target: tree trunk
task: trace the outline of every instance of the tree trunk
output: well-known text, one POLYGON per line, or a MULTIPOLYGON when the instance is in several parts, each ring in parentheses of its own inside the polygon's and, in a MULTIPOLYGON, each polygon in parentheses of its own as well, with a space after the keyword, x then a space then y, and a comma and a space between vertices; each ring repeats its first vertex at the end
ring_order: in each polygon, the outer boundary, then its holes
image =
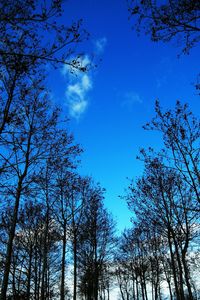
POLYGON ((140 278, 140 282, 142 294, 142 300, 145 300, 144 285, 143 284, 142 277, 141 275, 140 278))
POLYGON ((181 300, 184 300, 185 298, 183 286, 183 272, 180 256, 177 242, 176 237, 174 233, 175 232, 172 232, 173 236, 173 239, 176 253, 177 259, 179 270, 179 278, 180 282, 179 284, 180 296, 181 300))
POLYGON ((119 284, 120 291, 122 299, 123 300, 125 300, 122 288, 122 286, 123 285, 119 284))
POLYGON ((64 223, 63 241, 62 258, 61 275, 61 287, 60 298, 61 300, 65 300, 65 265, 66 261, 65 263, 66 249, 66 220, 64 223))
POLYGON ((189 272, 186 259, 185 256, 185 254, 182 254, 182 259, 185 275, 185 279, 188 291, 189 300, 193 300, 193 298, 191 286, 189 276, 190 278, 189 273, 189 272))
POLYGON ((108 285, 107 292, 107 300, 110 300, 110 289, 108 285))
MULTIPOLYGON (((46 224, 45 229, 44 240, 43 257, 42 277, 41 294, 41 300, 46 300, 46 296, 47 288, 46 280, 47 264, 48 246, 48 241, 49 223, 49 208, 47 208, 46 224)), ((48 199, 47 202, 48 204, 48 199)))
POLYGON ((13 242, 15 235, 16 226, 17 222, 19 205, 21 195, 22 187, 22 178, 20 178, 18 184, 16 196, 15 201, 14 211, 12 221, 11 228, 9 234, 9 238, 7 246, 7 250, 6 257, 4 272, 3 276, 2 285, 1 291, 0 300, 5 300, 7 292, 9 275, 10 271, 11 260, 13 247, 13 242))
POLYGON ((12 289, 12 293, 14 298, 16 298, 16 282, 15 284, 16 276, 16 265, 14 257, 13 260, 13 274, 12 278, 13 276, 12 289))
POLYGON ((10 88, 10 90, 3 113, 3 118, 2 122, 0 126, 0 133, 1 135, 3 131, 7 122, 8 122, 8 120, 10 109, 11 104, 13 100, 13 96, 16 85, 17 75, 17 71, 14 76, 12 84, 10 88))
POLYGON ((135 300, 135 295, 136 297, 135 292, 135 281, 134 276, 132 271, 132 290, 133 300, 135 300))
POLYGON ((145 273, 143 273, 143 281, 144 287, 145 299, 148 300, 147 290, 146 285, 145 273))
POLYGON ((30 246, 29 264, 28 268, 27 283, 27 299, 29 300, 30 298, 30 287, 31 279, 32 263, 32 251, 33 253, 32 249, 33 251, 32 247, 32 243, 30 246))
POLYGON ((168 233, 168 241, 170 252, 172 267, 173 276, 175 288, 177 300, 181 300, 180 293, 177 280, 176 272, 176 268, 175 264, 174 255, 172 247, 172 245, 169 231, 168 233))
POLYGON ((136 275, 136 299, 138 300, 139 298, 139 287, 138 278, 136 275))
POLYGON ((76 298, 77 290, 77 239, 76 234, 75 232, 74 239, 73 249, 74 263, 74 268, 73 272, 74 278, 73 295, 73 300, 76 300, 77 296, 76 298))

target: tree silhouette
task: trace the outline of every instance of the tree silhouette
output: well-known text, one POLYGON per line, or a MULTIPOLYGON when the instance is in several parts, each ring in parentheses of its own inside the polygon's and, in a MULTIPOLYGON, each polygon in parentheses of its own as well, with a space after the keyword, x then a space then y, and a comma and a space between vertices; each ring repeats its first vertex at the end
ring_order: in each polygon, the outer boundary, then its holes
POLYGON ((151 36, 152 41, 162 41, 167 42, 175 38, 183 44, 183 53, 187 54, 200 40, 200 6, 199 1, 193 0, 183 0, 179 1, 173 0, 168 0, 164 2, 155 0, 146 1, 128 0, 128 5, 130 14, 130 18, 134 20, 134 24, 138 32, 143 31, 151 36))

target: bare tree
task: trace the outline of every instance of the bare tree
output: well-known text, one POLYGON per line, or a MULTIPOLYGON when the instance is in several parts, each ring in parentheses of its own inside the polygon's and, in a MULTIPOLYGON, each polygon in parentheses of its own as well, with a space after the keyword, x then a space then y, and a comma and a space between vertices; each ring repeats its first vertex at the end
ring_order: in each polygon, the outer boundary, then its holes
MULTIPOLYGON (((137 181, 136 186, 130 186, 130 193, 127 199, 130 207, 135 213, 140 224, 143 224, 143 231, 151 232, 152 227, 152 232, 156 230, 159 234, 160 241, 166 241, 169 250, 173 277, 176 294, 177 299, 186 299, 185 288, 186 287, 190 299, 193 299, 193 295, 190 274, 190 270, 188 262, 188 255, 189 247, 196 236, 196 227, 198 223, 198 212, 188 210, 187 207, 191 206, 193 194, 187 189, 187 185, 180 178, 174 169, 169 169, 165 167, 159 159, 154 157, 151 161, 150 157, 145 162, 145 175, 143 176, 137 181), (148 221, 144 217, 148 215, 148 221)), ((151 252, 151 247, 147 252, 151 252)), ((154 260, 156 257, 154 253, 154 260)))
POLYGON ((44 158, 48 156, 50 150, 53 145, 52 141, 54 141, 56 136, 56 128, 58 117, 58 110, 51 110, 49 102, 44 94, 41 95, 41 90, 35 86, 39 82, 35 82, 29 90, 26 96, 26 100, 18 108, 18 112, 15 118, 15 123, 12 123, 7 130, 1 137, 0 143, 2 148, 1 159, 3 164, 6 165, 6 171, 3 175, 0 187, 1 189, 1 193, 6 194, 12 199, 13 207, 13 214, 10 229, 5 264, 5 268, 2 286, 2 299, 5 299, 8 282, 12 252, 13 241, 15 234, 15 230, 17 222, 19 206, 22 198, 26 197, 34 177, 40 172, 39 166, 44 158))
POLYGON ((103 267, 107 264, 109 265, 109 258, 112 253, 113 247, 115 241, 114 234, 114 225, 111 217, 103 206, 103 190, 98 186, 93 186, 91 182, 90 191, 85 208, 85 211, 81 228, 78 247, 78 259, 79 281, 79 291, 81 295, 85 297, 85 299, 89 300, 93 299, 97 300, 99 296, 99 292, 101 285, 101 281, 105 270, 107 270, 103 267))
MULTIPOLYGON (((164 143, 165 148, 157 155, 165 160, 165 165, 169 168, 177 170, 181 177, 193 192, 196 199, 196 203, 193 208, 199 210, 200 196, 199 192, 200 182, 200 173, 199 171, 200 167, 199 163, 200 145, 200 121, 190 110, 187 104, 182 104, 178 100, 174 110, 169 110, 163 111, 158 101, 156 101, 155 110, 157 115, 148 123, 143 127, 147 130, 154 130, 161 133, 164 143)), ((142 150, 143 158, 148 158, 148 152, 142 150)), ((154 155, 155 151, 150 147, 149 155, 154 155)))
POLYGON ((134 25, 137 31, 139 32, 144 30, 146 34, 150 35, 152 40, 156 42, 161 41, 167 42, 177 37, 178 42, 183 43, 183 52, 188 53, 192 47, 199 43, 200 39, 200 5, 198 1, 194 0, 184 0, 178 1, 174 0, 170 0, 162 2, 155 0, 146 1, 128 0, 128 5, 131 19, 135 20, 134 25))
POLYGON ((0 87, 2 96, 0 110, 0 134, 5 130, 6 124, 11 122, 16 112, 16 108, 24 99, 18 94, 18 90, 23 84, 25 94, 27 89, 27 83, 35 78, 38 73, 45 73, 43 66, 48 63, 58 64, 59 63, 66 64, 72 70, 77 69, 81 71, 86 71, 87 66, 83 66, 81 58, 82 54, 77 52, 76 48, 76 44, 86 39, 88 35, 82 28, 81 20, 75 22, 70 26, 60 25, 58 19, 63 13, 61 0, 43 1, 34 1, 30 0, 24 1, 7 1, 3 0, 0 4, 0 31, 1 35, 0 56, 0 87))

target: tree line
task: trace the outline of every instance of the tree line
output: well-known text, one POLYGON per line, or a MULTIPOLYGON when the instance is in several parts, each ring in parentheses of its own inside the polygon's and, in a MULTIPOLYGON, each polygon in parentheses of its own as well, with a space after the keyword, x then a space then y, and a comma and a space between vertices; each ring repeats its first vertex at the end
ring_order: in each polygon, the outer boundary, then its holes
POLYGON ((1 299, 65 299, 69 293, 69 286, 66 268, 73 266, 73 289, 71 293, 75 300, 78 293, 89 299, 97 298, 99 289, 103 293, 107 288, 107 282, 103 279, 106 272, 105 260, 108 254, 108 249, 114 240, 113 234, 114 230, 112 218, 106 210, 103 203, 104 191, 99 184, 95 184, 91 178, 80 176, 77 171, 82 149, 75 141, 69 130, 68 125, 63 119, 61 110, 51 103, 49 92, 46 86, 46 64, 51 63, 55 68, 61 64, 67 65, 70 72, 86 72, 87 66, 82 66, 81 53, 76 52, 76 44, 83 41, 89 36, 83 28, 80 20, 68 26, 62 25, 58 20, 62 13, 61 1, 27 1, 0 1, 0 31, 1 35, 0 56, 0 84, 1 94, 0 117, 0 170, 1 178, 0 189, 1 193, 0 264, 1 299))
POLYGON ((144 127, 148 130, 157 130, 161 133, 163 144, 163 149, 157 151, 152 148, 146 149, 141 149, 139 158, 144 162, 144 174, 136 180, 131 182, 124 197, 130 209, 133 213, 132 228, 124 232, 119 243, 119 251, 116 255, 117 273, 122 299, 165 299, 166 293, 169 300, 199 299, 199 284, 198 280, 199 274, 199 234, 200 230, 199 221, 200 203, 199 198, 200 194, 199 153, 200 124, 199 119, 194 117, 187 105, 183 105, 178 101, 174 110, 163 111, 158 101, 156 105, 156 115, 151 122, 144 127))
MULTIPOLYGON (((161 150, 156 150, 152 147, 140 150, 139 158, 144 164, 143 176, 131 181, 124 198, 133 214, 132 221, 132 226, 129 230, 125 230, 121 237, 118 247, 118 251, 115 258, 117 267, 116 273, 122 299, 171 299, 184 299, 199 299, 199 223, 200 201, 200 122, 187 105, 177 101, 175 109, 162 110, 159 101, 155 103, 155 116, 143 129, 159 132, 161 139, 161 150)), ((200 6, 198 1, 173 0, 165 1, 147 1, 127 0, 130 20, 138 33, 143 32, 151 37, 152 42, 168 42, 175 39, 177 44, 182 47, 182 54, 189 54, 195 46, 199 45, 200 19, 200 6)), ((198 79, 194 87, 199 91, 199 84, 198 79)))

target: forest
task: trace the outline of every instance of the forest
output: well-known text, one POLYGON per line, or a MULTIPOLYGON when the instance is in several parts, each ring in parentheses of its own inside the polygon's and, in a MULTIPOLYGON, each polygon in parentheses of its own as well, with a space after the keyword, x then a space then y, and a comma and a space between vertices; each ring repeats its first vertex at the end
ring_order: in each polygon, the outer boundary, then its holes
MULTIPOLYGON (((146 148, 138 149, 138 159, 143 165, 142 175, 129 180, 120 199, 126 203, 131 215, 130 226, 120 233, 117 228, 117 221, 105 205, 106 189, 90 175, 83 175, 79 172, 83 150, 70 128, 70 118, 63 113, 62 107, 53 100, 47 82, 50 68, 56 69, 64 66, 71 75, 87 74, 93 69, 98 69, 101 62, 84 62, 81 45, 91 39, 88 31, 84 28, 82 20, 75 21, 70 25, 65 23, 62 18, 64 12, 62 0, 0 0, 0 7, 0 162, 0 300, 141 300, 200 300, 200 219, 200 120, 198 111, 193 112, 188 103, 177 100, 174 107, 163 108, 158 99, 155 103, 154 115, 144 126, 144 130, 160 134, 160 149, 153 144, 146 148)), ((119 0, 126 2, 128 15, 127 24, 140 35, 148 35, 153 42, 170 42, 175 39, 181 40, 181 54, 190 56, 192 49, 197 46, 200 40, 200 2, 195 0, 177 0, 156 1, 119 0)), ((199 94, 200 86, 198 80, 193 85, 194 92, 199 94)))

